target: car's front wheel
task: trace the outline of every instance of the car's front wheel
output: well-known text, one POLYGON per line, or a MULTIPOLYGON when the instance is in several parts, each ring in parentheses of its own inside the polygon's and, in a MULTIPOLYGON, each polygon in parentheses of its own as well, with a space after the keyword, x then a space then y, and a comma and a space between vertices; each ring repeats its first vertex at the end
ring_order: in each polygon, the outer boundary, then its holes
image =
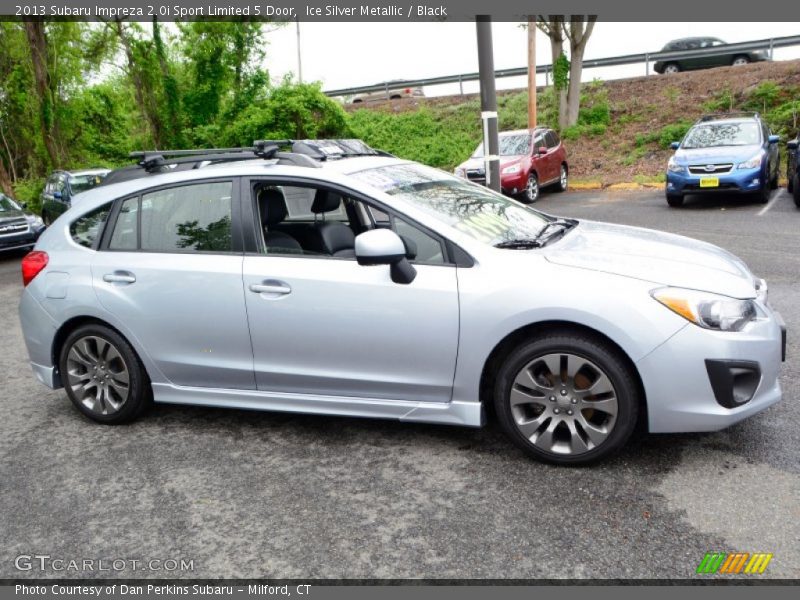
POLYGON ((623 446, 634 430, 638 416, 639 394, 635 376, 616 351, 606 343, 587 334, 566 332, 548 334, 515 349, 507 358, 498 372, 494 393, 494 407, 501 425, 512 441, 535 458, 558 464, 587 464, 604 458, 623 446))
POLYGON ((749 57, 743 55, 739 55, 734 58, 732 62, 733 67, 734 66, 740 66, 745 65, 750 63, 750 61, 749 57))
POLYGON ((677 194, 667 194, 666 197, 667 202, 670 207, 682 207, 684 200, 684 196, 677 194))
POLYGON ((767 204, 770 199, 772 190, 771 186, 769 182, 764 182, 762 189, 755 193, 756 200, 763 204, 767 204))
POLYGON ((794 201, 797 207, 800 208, 800 175, 796 174, 792 178, 793 194, 794 201))
POLYGON ((529 175, 527 180, 526 187, 521 197, 522 201, 526 203, 533 203, 537 201, 540 193, 540 189, 537 174, 532 172, 529 175))
POLYGON ((62 381, 68 396, 75 406, 85 415, 95 421, 106 424, 120 424, 134 419, 150 404, 152 395, 149 379, 133 349, 122 336, 110 328, 97 324, 88 324, 78 328, 67 337, 61 349, 59 364, 62 381))
POLYGON ((676 63, 668 63, 664 68, 663 73, 666 74, 672 74, 677 73, 681 71, 680 66, 676 63))

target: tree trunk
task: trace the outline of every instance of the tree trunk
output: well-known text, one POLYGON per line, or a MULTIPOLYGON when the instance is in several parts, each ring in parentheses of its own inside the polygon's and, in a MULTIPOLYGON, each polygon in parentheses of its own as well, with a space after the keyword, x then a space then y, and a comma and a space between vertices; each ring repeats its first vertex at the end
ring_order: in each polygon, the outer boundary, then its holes
POLYGON ((43 141, 52 167, 60 167, 58 148, 54 136, 54 121, 53 100, 51 95, 50 78, 48 68, 48 50, 44 22, 39 20, 25 20, 24 24, 30 50, 35 82, 36 91, 39 101, 40 125, 43 141))
MULTIPOLYGON (((563 16, 555 15, 549 15, 548 20, 539 20, 537 26, 549 37, 551 48, 551 65, 555 66, 558 60, 563 53, 564 42, 563 23, 564 21, 563 16)), ((558 107, 558 125, 559 129, 563 129, 566 125, 567 107, 567 89, 557 89, 554 78, 553 86, 554 94, 558 107)))
POLYGON ((13 197, 13 188, 12 181, 6 168, 4 162, 0 156, 0 191, 8 196, 13 197))
POLYGON ((564 30, 570 42, 570 73, 567 97, 567 126, 576 125, 579 117, 582 69, 583 58, 586 46, 597 18, 589 15, 588 21, 584 22, 580 16, 572 15, 568 29, 565 24, 564 30))
POLYGON ((145 96, 145 83, 135 59, 131 42, 122 25, 121 20, 115 20, 116 31, 125 52, 128 68, 128 72, 134 85, 136 102, 141 114, 149 126, 155 149, 162 147, 163 141, 162 129, 160 121, 155 113, 155 107, 145 96))
POLYGON ((183 144, 181 128, 180 103, 180 98, 176 79, 172 74, 166 58, 166 53, 160 33, 160 27, 156 17, 153 16, 153 39, 156 55, 158 59, 162 79, 168 123, 166 127, 169 134, 169 145, 180 148, 183 144))
POLYGON ((528 101, 528 128, 535 128, 537 125, 537 96, 536 73, 537 62, 536 55, 536 25, 535 17, 528 17, 528 24, 528 101))

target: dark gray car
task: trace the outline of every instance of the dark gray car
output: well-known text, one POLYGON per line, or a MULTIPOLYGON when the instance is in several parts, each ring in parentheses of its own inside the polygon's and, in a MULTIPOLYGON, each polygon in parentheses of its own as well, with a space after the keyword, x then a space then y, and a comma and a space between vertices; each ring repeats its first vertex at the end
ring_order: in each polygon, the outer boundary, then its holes
POLYGON ((732 51, 727 48, 728 44, 720 39, 712 37, 696 37, 672 40, 663 47, 662 52, 687 51, 704 51, 703 56, 692 58, 685 58, 657 61, 654 65, 654 70, 660 74, 676 73, 682 71, 734 65, 741 65, 756 62, 769 60, 769 54, 766 49, 747 52, 739 51, 732 51))
POLYGON ((42 217, 45 224, 49 226, 54 220, 69 208, 73 197, 78 194, 92 188, 101 183, 110 170, 103 168, 75 171, 55 171, 49 176, 41 195, 42 217))

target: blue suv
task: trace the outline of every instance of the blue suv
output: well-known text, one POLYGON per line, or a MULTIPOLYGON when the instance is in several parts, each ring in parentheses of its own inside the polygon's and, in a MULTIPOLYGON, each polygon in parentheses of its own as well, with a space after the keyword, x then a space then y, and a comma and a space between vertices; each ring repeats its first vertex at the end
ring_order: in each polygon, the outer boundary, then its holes
POLYGON ((676 207, 683 205, 684 196, 688 194, 725 193, 739 193, 752 194, 762 203, 768 202, 772 190, 778 188, 779 168, 779 136, 773 135, 767 124, 762 121, 758 114, 744 114, 707 115, 692 126, 681 142, 673 142, 672 147, 677 152, 669 159, 666 175, 666 198, 669 206, 676 207))
POLYGON ((794 201, 797 207, 800 208, 800 134, 796 139, 788 142, 787 147, 787 169, 788 191, 793 194, 794 201))

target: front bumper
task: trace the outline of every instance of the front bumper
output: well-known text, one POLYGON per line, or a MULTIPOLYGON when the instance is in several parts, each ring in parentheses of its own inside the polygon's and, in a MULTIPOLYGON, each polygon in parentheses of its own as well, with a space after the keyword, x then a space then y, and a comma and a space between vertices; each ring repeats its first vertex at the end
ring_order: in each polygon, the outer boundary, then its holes
POLYGON ((687 171, 680 173, 667 171, 666 180, 666 193, 675 195, 684 194, 729 193, 752 193, 760 191, 767 183, 761 168, 747 169, 733 169, 730 173, 715 175, 698 175, 692 174, 687 171), (719 185, 715 187, 701 187, 701 180, 707 177, 718 177, 719 185))
POLYGON ((751 323, 742 332, 719 332, 703 329, 690 323, 651 353, 636 363, 646 392, 649 430, 656 433, 715 431, 732 425, 767 408, 781 399, 782 392, 779 381, 780 366, 785 353, 785 328, 779 315, 768 308, 761 307, 767 316, 751 323), (720 404, 707 368, 707 361, 729 364, 749 364, 757 366, 760 377, 751 399, 743 404, 729 408, 720 404))
POLYGON ((527 186, 527 173, 520 171, 522 172, 505 175, 501 175, 501 187, 503 192, 509 195, 515 195, 524 192, 527 186))
POLYGON ((38 239, 43 229, 35 229, 29 227, 27 231, 19 233, 7 235, 0 235, 0 252, 4 251, 8 251, 25 248, 32 248, 38 239))

